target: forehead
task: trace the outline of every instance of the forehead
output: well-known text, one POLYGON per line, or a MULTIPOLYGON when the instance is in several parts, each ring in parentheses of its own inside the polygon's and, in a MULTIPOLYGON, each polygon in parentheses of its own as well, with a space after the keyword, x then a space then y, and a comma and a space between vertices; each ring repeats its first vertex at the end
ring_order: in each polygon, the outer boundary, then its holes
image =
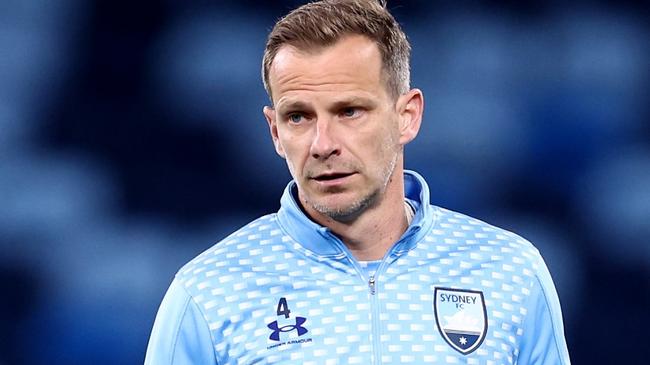
POLYGON ((301 92, 341 93, 346 92, 384 92, 381 56, 376 43, 361 35, 351 35, 343 38, 330 46, 307 50, 301 50, 289 45, 281 47, 274 59, 269 72, 269 79, 275 104, 286 95, 301 92))

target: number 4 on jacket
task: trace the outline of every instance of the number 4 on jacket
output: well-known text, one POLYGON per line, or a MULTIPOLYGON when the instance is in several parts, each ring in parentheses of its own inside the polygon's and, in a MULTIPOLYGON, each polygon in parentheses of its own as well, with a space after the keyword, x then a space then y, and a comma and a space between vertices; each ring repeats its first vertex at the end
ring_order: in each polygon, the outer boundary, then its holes
POLYGON ((281 297, 279 301, 277 307, 277 316, 284 315, 286 319, 290 317, 290 311, 288 307, 287 301, 285 297, 281 297))

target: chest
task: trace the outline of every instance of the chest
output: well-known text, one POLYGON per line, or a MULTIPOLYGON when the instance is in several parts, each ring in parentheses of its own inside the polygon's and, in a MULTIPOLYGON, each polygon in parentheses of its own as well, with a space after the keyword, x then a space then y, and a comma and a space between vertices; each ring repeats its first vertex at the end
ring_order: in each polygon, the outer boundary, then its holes
POLYGON ((203 308, 212 332, 219 364, 351 364, 432 363, 501 364, 514 362, 521 333, 529 281, 524 274, 503 275, 501 267, 494 267, 478 261, 448 262, 413 258, 398 261, 381 269, 371 279, 362 270, 344 270, 326 265, 318 266, 310 265, 303 270, 289 269, 278 272, 241 272, 225 282, 216 278, 210 283, 212 296, 197 299, 203 308))

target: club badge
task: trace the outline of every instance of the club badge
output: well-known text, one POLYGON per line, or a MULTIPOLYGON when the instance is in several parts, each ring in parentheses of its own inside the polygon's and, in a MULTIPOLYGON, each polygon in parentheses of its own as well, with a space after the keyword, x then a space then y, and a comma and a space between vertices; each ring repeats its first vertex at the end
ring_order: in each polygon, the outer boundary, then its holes
POLYGON ((461 353, 466 355, 476 350, 481 344, 485 338, 487 331, 487 312, 483 293, 479 291, 445 288, 440 288, 436 287, 434 293, 434 311, 437 326, 442 336, 450 346, 461 353))

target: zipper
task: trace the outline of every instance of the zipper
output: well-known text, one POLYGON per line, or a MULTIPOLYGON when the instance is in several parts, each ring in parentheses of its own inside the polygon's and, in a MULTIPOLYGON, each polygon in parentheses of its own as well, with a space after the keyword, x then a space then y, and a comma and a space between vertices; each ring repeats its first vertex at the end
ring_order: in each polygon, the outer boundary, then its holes
MULTIPOLYGON (((368 277, 367 285, 369 289, 369 296, 372 322, 371 326, 373 357, 373 364, 381 364, 381 356, 380 321, 379 299, 377 293, 378 285, 377 280, 387 264, 391 257, 393 250, 391 249, 386 254, 374 274, 368 277)), ((330 232, 327 232, 328 236, 337 244, 342 251, 346 253, 346 257, 362 280, 366 281, 364 272, 360 267, 354 257, 341 240, 330 232)), ((412 233, 397 241, 400 242, 411 237, 412 233)))
POLYGON ((373 341, 373 355, 375 364, 382 364, 382 354, 381 333, 380 312, 379 299, 377 294, 378 288, 378 279, 388 265, 388 263, 394 261, 392 255, 397 244, 398 243, 411 238, 414 233, 409 233, 400 239, 395 245, 395 246, 386 253, 374 274, 368 278, 368 283, 370 296, 371 312, 372 317, 371 330, 373 341))
POLYGON ((370 292, 371 295, 375 295, 375 280, 374 275, 370 275, 368 283, 370 292))
POLYGON ((379 299, 377 293, 377 279, 379 276, 381 270, 385 263, 386 257, 385 257, 377 268, 374 274, 368 277, 368 282, 371 318, 371 334, 372 340, 373 364, 381 364, 381 356, 380 321, 380 316, 379 299))
MULTIPOLYGON (((367 278, 367 284, 369 288, 369 296, 371 315, 371 333, 372 339, 373 359, 372 364, 381 364, 381 357, 379 331, 379 310, 378 299, 376 295, 376 278, 384 265, 386 258, 390 256, 388 254, 382 261, 376 271, 375 274, 367 278)), ((365 274, 354 257, 341 240, 337 237, 329 232, 327 232, 328 236, 337 244, 342 251, 346 253, 346 257, 362 280, 366 283, 366 278, 365 274)))

